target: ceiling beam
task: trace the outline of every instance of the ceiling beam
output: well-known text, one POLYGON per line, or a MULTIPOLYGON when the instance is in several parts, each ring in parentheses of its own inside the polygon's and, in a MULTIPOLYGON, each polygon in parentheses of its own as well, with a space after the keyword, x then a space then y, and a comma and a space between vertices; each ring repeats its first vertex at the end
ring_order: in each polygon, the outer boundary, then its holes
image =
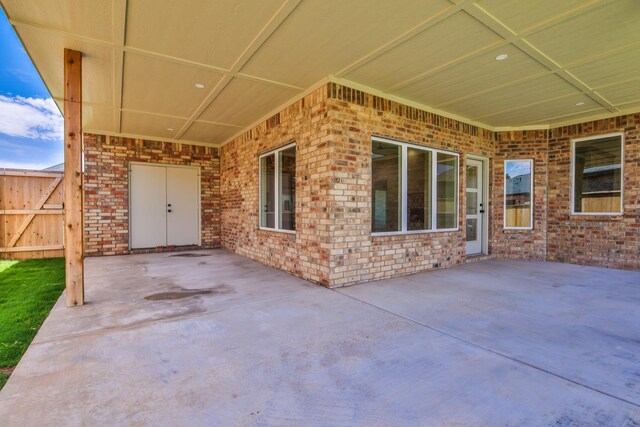
POLYGON ((359 68, 381 56, 385 53, 389 51, 429 29, 460 11, 464 5, 475 2, 477 0, 462 0, 460 3, 452 5, 436 14, 431 16, 398 36, 388 41, 382 45, 334 74, 337 77, 343 77, 347 74, 359 68))
MULTIPOLYGON (((494 28, 481 20, 477 16, 469 12, 482 8, 474 2, 467 2, 461 3, 461 10, 467 13, 502 37, 502 41, 489 45, 423 72, 413 77, 385 89, 385 91, 394 91, 410 85, 432 75, 453 67, 467 60, 477 57, 486 53, 490 50, 515 42, 521 38, 566 20, 570 19, 578 12, 585 12, 597 6, 602 5, 602 0, 591 0, 583 3, 569 11, 535 24, 525 29, 518 34, 505 25, 500 22, 500 26, 494 28)), ((499 22, 494 16, 492 19, 499 22)), ((476 95, 470 94, 469 97, 476 95)), ((490 15, 486 11, 485 14, 490 15)))
POLYGON ((211 71, 219 73, 228 73, 230 70, 224 68, 206 64, 182 58, 160 53, 140 48, 129 46, 124 46, 124 51, 127 53, 131 53, 156 59, 159 59, 181 65, 191 66, 208 71, 211 71))
POLYGON ((193 113, 190 118, 174 137, 179 140, 189 128, 213 102, 233 79, 236 73, 239 73, 244 66, 258 50, 277 29, 290 15, 296 7, 300 4, 302 0, 288 0, 281 6, 233 64, 226 75, 219 81, 193 113))
MULTIPOLYGON (((168 114, 160 113, 146 111, 127 108, 122 108, 122 112, 125 112, 137 114, 141 114, 160 117, 174 119, 184 120, 188 120, 190 117, 185 117, 172 115, 168 114)), ((229 123, 219 122, 207 120, 200 120, 201 122, 216 125, 237 128, 243 128, 243 126, 229 123)))
MULTIPOLYGON (((567 69, 620 53, 629 51, 633 49, 640 49, 640 42, 633 42, 627 45, 623 45, 605 52, 600 52, 584 57, 560 67, 530 75, 516 80, 512 80, 471 93, 456 98, 452 98, 443 103, 434 105, 434 107, 439 108, 481 95, 493 91, 507 88, 510 86, 541 77, 545 75, 556 74, 562 69, 567 69)), ((640 77, 618 82, 609 85, 593 87, 592 89, 596 92, 603 87, 606 87, 629 81, 640 79, 640 77)))
MULTIPOLYGON (((550 102, 565 99, 575 98, 576 94, 565 94, 563 95, 555 96, 538 101, 517 106, 518 107, 509 108, 482 114, 474 117, 474 120, 482 120, 488 117, 494 116, 505 113, 526 109, 537 105, 546 104, 550 102)), ((568 115, 577 114, 573 112, 568 115)), ((584 110, 587 111, 592 111, 590 110, 584 110)))
POLYGON ((8 19, 8 20, 15 28, 27 27, 45 32, 52 32, 70 39, 93 44, 104 47, 112 47, 112 42, 105 40, 90 37, 66 31, 53 27, 39 24, 24 20, 8 19))
POLYGON ((122 131, 121 130, 123 87, 124 47, 126 32, 127 6, 127 0, 114 0, 113 5, 113 88, 114 118, 114 129, 118 132, 122 131))
MULTIPOLYGON (((515 46, 530 57, 580 91, 610 112, 616 112, 619 110, 607 100, 595 92, 586 84, 565 69, 551 58, 515 32, 483 8, 477 4, 462 7, 466 12, 499 35, 508 40, 515 46)), ((548 20, 547 24, 554 21, 548 20)))

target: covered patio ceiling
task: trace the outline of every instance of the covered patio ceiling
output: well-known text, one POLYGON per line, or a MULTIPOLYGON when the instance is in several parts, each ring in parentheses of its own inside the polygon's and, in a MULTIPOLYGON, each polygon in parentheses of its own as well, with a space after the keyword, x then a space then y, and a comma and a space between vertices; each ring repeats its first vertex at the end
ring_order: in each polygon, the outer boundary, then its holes
POLYGON ((128 0, 72 1, 0 0, 6 13, 57 103, 63 105, 63 47, 83 51, 84 131, 213 145, 222 144, 321 83, 331 80, 490 129, 540 128, 640 110, 640 3, 636 0, 393 0, 218 0, 214 1, 128 0), (509 55, 504 61, 495 60, 501 54, 509 55))

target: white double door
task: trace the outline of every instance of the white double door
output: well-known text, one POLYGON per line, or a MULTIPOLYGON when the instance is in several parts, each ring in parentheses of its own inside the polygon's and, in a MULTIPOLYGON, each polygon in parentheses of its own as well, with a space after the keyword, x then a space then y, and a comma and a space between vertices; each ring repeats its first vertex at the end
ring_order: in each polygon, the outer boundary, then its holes
POLYGON ((129 174, 130 224, 130 245, 132 249, 174 245, 200 245, 200 213, 199 202, 200 198, 199 167, 184 167, 149 164, 135 164, 131 163, 129 174))

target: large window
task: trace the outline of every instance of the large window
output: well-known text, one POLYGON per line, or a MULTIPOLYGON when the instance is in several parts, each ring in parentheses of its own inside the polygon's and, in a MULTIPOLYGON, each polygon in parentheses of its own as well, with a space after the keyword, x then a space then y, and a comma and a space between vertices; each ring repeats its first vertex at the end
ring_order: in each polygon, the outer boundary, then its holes
POLYGON ((295 231, 295 185, 296 163, 296 153, 294 145, 289 145, 275 151, 260 156, 260 228, 290 231, 295 231))
POLYGON ((622 214, 623 144, 623 134, 610 134, 595 138, 585 138, 574 140, 572 160, 573 165, 572 214, 622 214))
POLYGON ((532 229, 533 209, 532 201, 533 189, 533 160, 505 160, 504 193, 504 228, 509 229, 532 229))
POLYGON ((372 142, 372 233, 392 233, 445 230, 456 230, 458 225, 458 155, 446 152, 401 143, 380 138, 374 138, 372 142))

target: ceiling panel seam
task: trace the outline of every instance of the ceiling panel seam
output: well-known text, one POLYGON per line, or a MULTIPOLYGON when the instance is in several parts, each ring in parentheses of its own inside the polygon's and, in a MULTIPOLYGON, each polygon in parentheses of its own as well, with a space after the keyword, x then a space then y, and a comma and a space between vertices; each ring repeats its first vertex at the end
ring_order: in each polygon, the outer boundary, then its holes
MULTIPOLYGON (((535 33, 572 17, 569 12, 561 14, 542 22, 533 25, 517 33, 504 24, 503 25, 509 30, 505 32, 500 32, 485 23, 475 15, 469 12, 470 7, 481 9, 486 15, 497 21, 497 19, 474 2, 464 4, 463 10, 481 24, 490 29, 503 38, 503 40, 484 47, 429 70, 423 72, 402 82, 396 84, 386 89, 388 91, 394 91, 400 89, 432 75, 443 71, 465 61, 472 59, 479 56, 492 49, 510 44, 522 37, 535 33)), ((571 10, 580 10, 585 12, 600 4, 600 0, 594 0, 571 10)))
MULTIPOLYGON (((462 10, 462 3, 460 4, 453 4, 447 8, 423 21, 396 37, 386 42, 380 46, 339 71, 334 75, 341 77, 363 66, 381 56, 385 53, 412 39, 462 10)), ((463 3, 471 3, 476 0, 464 0, 463 3)))
POLYGON ((473 120, 480 120, 483 118, 492 116, 523 109, 538 105, 544 104, 549 102, 558 100, 566 98, 574 97, 574 94, 566 94, 564 95, 556 96, 539 101, 533 102, 528 104, 510 108, 485 114, 482 114, 473 118, 473 120))
MULTIPOLYGON (((189 120, 189 117, 172 115, 171 114, 159 113, 142 110, 127 108, 122 108, 122 112, 129 113, 145 115, 159 117, 171 119, 184 120, 189 120)), ((237 128, 242 128, 243 126, 235 124, 214 121, 204 120, 196 120, 199 122, 210 124, 223 126, 237 128)))
POLYGON ((117 132, 121 132, 122 112, 123 86, 124 58, 124 46, 126 38, 127 4, 127 0, 114 0, 113 7, 113 55, 112 59, 113 63, 113 76, 114 128, 117 132))
MULTIPOLYGON (((566 71, 570 68, 580 65, 586 64, 622 52, 627 51, 635 47, 640 48, 640 42, 634 42, 611 50, 606 52, 594 54, 586 58, 582 58, 571 62, 563 66, 558 65, 558 68, 551 69, 543 72, 538 73, 515 80, 510 81, 500 84, 455 98, 450 99, 445 102, 439 104, 435 104, 434 107, 438 108, 459 102, 468 99, 496 90, 507 88, 512 85, 517 84, 546 75, 556 74, 560 77, 559 72, 566 71)), ((639 77, 617 82, 610 84, 601 86, 597 86, 591 89, 595 91, 601 88, 640 79, 639 77)))
POLYGON ((525 39, 518 39, 513 44, 533 59, 553 72, 565 81, 592 99, 603 107, 606 108, 612 112, 616 111, 615 107, 605 99, 594 94, 591 88, 575 76, 566 70, 558 63, 525 39))
POLYGON ((516 33, 504 23, 477 4, 470 6, 463 9, 483 24, 501 36, 510 36, 515 39, 511 43, 525 54, 549 70, 554 72, 568 84, 569 84, 611 112, 618 110, 605 99, 598 96, 590 88, 567 72, 562 70, 562 66, 532 44, 516 33))
POLYGON ((510 41, 507 39, 492 43, 476 50, 468 53, 457 58, 428 70, 408 79, 387 88, 386 91, 395 91, 410 85, 431 76, 457 65, 480 56, 485 53, 499 47, 508 45, 510 41))
POLYGON ((278 9, 267 23, 240 55, 229 70, 227 74, 221 79, 203 101, 195 110, 188 121, 182 127, 174 137, 179 140, 184 134, 220 94, 229 83, 233 80, 235 73, 240 72, 242 68, 268 39, 292 13, 302 0, 288 0, 278 9))
POLYGON ((104 47, 113 47, 113 42, 103 40, 82 35, 75 33, 73 33, 57 28, 22 20, 8 19, 9 23, 15 27, 28 27, 39 31, 48 32, 53 32, 74 40, 88 43, 104 47))
POLYGON ((247 80, 279 87, 300 91, 304 91, 305 88, 276 81, 264 78, 238 72, 234 74, 234 77, 245 80, 247 80))
POLYGON ((611 112, 615 112, 619 111, 617 107, 611 102, 609 100, 602 96, 593 89, 583 82, 580 79, 570 72, 566 70, 562 70, 557 74, 570 84, 583 92, 587 96, 611 112))
POLYGON ((594 87, 594 91, 596 91, 600 89, 608 88, 622 84, 631 83, 636 81, 640 81, 640 75, 638 76, 623 80, 618 80, 612 83, 605 84, 603 85, 594 87))
POLYGON ((125 45, 123 49, 127 53, 137 54, 143 56, 156 59, 160 59, 177 64, 182 65, 190 66, 202 69, 207 71, 211 71, 221 73, 228 73, 230 70, 223 68, 194 61, 189 60, 144 49, 129 46, 125 45))
MULTIPOLYGON (((565 114, 557 116, 554 116, 539 120, 536 120, 525 123, 525 126, 530 125, 534 125, 537 123, 542 123, 540 122, 549 123, 554 123, 554 121, 567 117, 575 116, 577 114, 575 113, 571 113, 569 114, 565 114)), ((596 112, 602 109, 598 108, 595 108, 597 109, 592 109, 580 112, 579 114, 583 114, 592 112, 596 112)), ((549 127, 552 128, 559 127, 555 124, 549 124, 549 127)))

